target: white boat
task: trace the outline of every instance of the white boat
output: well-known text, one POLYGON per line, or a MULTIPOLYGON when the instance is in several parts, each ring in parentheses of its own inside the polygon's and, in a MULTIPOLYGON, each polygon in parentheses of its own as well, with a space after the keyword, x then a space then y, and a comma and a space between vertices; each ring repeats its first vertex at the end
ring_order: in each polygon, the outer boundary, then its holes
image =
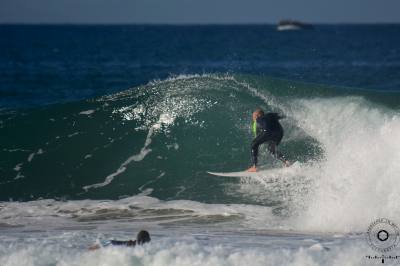
POLYGON ((281 20, 277 26, 277 30, 280 31, 294 30, 311 29, 313 28, 312 25, 303 23, 298 21, 286 20, 281 20))

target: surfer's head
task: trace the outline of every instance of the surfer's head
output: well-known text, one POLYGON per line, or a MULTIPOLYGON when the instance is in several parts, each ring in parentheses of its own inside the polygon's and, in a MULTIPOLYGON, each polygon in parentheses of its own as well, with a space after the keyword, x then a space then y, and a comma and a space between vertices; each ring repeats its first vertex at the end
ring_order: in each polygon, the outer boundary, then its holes
POLYGON ((136 241, 138 245, 142 245, 143 244, 151 241, 151 240, 150 236, 148 232, 144 230, 142 230, 137 234, 136 241))
POLYGON ((252 116, 254 121, 258 118, 264 115, 264 111, 260 108, 257 108, 253 113, 253 115, 252 116))

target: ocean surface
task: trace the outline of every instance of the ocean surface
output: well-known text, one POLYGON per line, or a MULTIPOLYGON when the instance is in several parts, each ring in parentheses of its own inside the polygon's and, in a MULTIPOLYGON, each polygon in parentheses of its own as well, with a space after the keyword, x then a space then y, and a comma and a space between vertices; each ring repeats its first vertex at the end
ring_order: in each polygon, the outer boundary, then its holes
MULTIPOLYGON (((0 25, 0 265, 349 265, 382 265, 381 259, 366 257, 383 255, 369 245, 366 235, 369 225, 379 218, 387 218, 400 226, 400 25, 316 25, 314 30, 278 32, 273 25, 179 26, 117 25, 113 26, 29 25, 0 25), (250 166, 251 112, 258 107, 286 115, 282 123, 286 133, 279 148, 294 165, 286 169, 262 148, 260 158, 263 168, 274 169, 254 177, 220 177, 209 175, 206 171, 223 172, 240 171, 250 166), (152 243, 132 249, 112 247, 89 252, 87 246, 105 239, 133 239, 140 229, 147 229, 152 237, 152 243)), ((398 265, 400 259, 385 258, 385 265, 398 265)), ((396 247, 385 255, 400 255, 400 248, 396 247)))

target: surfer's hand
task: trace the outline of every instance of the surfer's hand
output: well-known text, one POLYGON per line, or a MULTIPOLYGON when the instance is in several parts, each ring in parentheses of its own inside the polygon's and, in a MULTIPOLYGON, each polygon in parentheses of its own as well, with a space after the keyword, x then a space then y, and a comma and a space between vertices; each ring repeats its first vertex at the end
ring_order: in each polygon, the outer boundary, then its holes
POLYGON ((290 162, 287 160, 285 160, 284 163, 285 166, 288 167, 290 166, 290 162))
POLYGON ((100 249, 100 246, 97 244, 90 246, 88 249, 92 251, 95 250, 100 249))

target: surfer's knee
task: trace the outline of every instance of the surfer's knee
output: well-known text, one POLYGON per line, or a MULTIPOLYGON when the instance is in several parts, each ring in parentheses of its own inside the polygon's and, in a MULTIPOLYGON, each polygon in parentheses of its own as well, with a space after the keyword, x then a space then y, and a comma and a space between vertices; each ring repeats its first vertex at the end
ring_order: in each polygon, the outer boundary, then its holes
POLYGON ((258 148, 259 144, 256 142, 252 142, 250 146, 251 151, 252 153, 258 150, 258 148))

